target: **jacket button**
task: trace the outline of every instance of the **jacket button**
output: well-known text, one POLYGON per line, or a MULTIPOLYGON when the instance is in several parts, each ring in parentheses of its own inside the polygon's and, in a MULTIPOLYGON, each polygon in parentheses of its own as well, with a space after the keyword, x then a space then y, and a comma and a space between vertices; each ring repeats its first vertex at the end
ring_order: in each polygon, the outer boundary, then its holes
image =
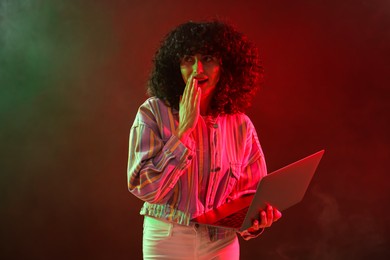
POLYGON ((219 167, 217 167, 213 169, 212 168, 211 172, 217 172, 221 170, 221 168, 219 167))

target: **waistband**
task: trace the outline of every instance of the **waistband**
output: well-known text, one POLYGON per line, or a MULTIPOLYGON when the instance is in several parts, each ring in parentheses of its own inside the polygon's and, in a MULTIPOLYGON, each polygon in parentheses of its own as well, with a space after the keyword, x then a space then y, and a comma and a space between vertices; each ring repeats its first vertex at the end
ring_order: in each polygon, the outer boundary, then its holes
POLYGON ((145 221, 151 221, 158 224, 159 223, 166 224, 171 226, 171 228, 190 229, 194 230, 194 231, 198 232, 204 231, 208 233, 210 241, 215 241, 220 239, 224 239, 228 237, 232 237, 236 236, 236 231, 229 229, 220 228, 206 225, 202 225, 194 222, 191 222, 187 225, 183 225, 166 219, 155 217, 156 216, 144 215, 145 221))

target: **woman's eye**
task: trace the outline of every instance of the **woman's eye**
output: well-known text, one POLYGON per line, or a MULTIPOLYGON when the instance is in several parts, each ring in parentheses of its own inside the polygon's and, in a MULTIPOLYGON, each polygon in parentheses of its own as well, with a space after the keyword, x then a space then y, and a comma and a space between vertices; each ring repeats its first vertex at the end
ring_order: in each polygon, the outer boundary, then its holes
POLYGON ((203 57, 203 59, 205 62, 209 62, 213 61, 213 57, 209 55, 207 55, 203 57))
POLYGON ((184 56, 183 60, 184 62, 189 63, 193 62, 193 57, 189 56, 184 56))

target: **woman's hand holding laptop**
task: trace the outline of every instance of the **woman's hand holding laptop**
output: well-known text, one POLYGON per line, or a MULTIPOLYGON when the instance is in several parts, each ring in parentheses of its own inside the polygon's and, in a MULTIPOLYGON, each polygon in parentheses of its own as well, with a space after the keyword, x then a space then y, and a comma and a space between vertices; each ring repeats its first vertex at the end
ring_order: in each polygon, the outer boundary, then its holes
POLYGON ((259 219, 254 219, 252 223, 253 223, 252 226, 242 232, 241 231, 241 236, 246 240, 259 236, 264 230, 264 228, 270 227, 273 223, 277 221, 282 217, 282 213, 277 209, 271 206, 272 205, 267 205, 266 209, 260 209, 259 214, 259 219))

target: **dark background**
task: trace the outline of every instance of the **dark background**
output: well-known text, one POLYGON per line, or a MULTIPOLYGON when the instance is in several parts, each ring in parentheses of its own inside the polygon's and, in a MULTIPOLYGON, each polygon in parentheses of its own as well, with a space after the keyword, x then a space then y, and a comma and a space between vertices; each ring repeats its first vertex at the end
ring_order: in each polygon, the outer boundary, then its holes
POLYGON ((130 1, 80 1, 0 0, 0 224, 0 259, 141 259, 142 216, 137 215, 142 203, 127 191, 126 176, 128 133, 139 105, 146 99, 145 88, 153 54, 163 36, 172 28, 182 22, 215 17, 232 22, 260 47, 266 72, 265 83, 248 112, 256 127, 271 171, 324 148, 326 153, 303 201, 296 206, 285 211, 283 218, 259 238, 247 242, 241 240, 241 259, 386 259, 390 258, 389 215, 389 138, 390 0, 376 0, 218 1, 160 1, 156 0, 130 1))

